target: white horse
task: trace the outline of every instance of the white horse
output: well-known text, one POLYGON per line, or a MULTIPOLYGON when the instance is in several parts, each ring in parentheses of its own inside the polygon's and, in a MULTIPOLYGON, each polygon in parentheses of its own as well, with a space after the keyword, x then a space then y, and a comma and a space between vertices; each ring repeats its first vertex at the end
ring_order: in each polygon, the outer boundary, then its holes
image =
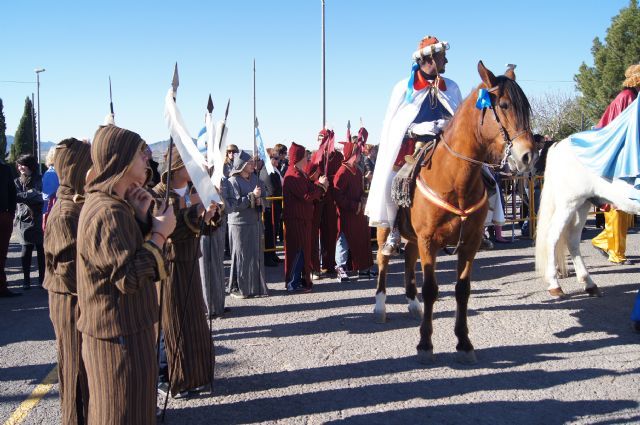
POLYGON ((558 276, 567 277, 565 255, 567 248, 573 262, 578 282, 584 285, 585 291, 591 296, 601 296, 600 291, 589 275, 580 253, 580 244, 581 234, 592 202, 596 204, 610 203, 619 209, 632 214, 640 214, 640 203, 632 201, 627 197, 629 184, 617 179, 611 180, 598 176, 583 165, 573 151, 569 140, 565 139, 551 147, 548 153, 538 218, 535 255, 536 255, 536 271, 548 285, 548 291, 553 296, 561 297, 565 295, 558 282, 558 276))

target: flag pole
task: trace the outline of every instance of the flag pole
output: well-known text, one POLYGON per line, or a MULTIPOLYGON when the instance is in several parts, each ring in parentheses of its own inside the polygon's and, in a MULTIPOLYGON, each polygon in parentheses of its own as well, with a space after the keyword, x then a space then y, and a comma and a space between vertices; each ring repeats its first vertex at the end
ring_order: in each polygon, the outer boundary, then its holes
POLYGON ((255 57, 253 60, 253 155, 255 159, 257 152, 256 129, 256 76, 255 61, 255 57))
POLYGON ((325 0, 321 0, 322 8, 322 23, 321 28, 322 38, 321 36, 322 44, 321 42, 322 50, 321 80, 322 115, 322 128, 324 129, 326 125, 326 94, 325 71, 325 0))

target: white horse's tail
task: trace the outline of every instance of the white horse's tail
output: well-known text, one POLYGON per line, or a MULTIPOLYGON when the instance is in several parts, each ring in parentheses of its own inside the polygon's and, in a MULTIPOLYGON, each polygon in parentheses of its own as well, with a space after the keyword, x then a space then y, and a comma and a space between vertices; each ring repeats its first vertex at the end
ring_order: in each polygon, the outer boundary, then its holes
MULTIPOLYGON (((537 217, 536 234, 535 259, 535 268, 538 275, 544 278, 548 264, 549 231, 556 208, 556 191, 563 185, 555 181, 553 172, 548 168, 550 158, 554 153, 555 149, 551 149, 548 154, 547 165, 542 193, 537 217)), ((565 276, 567 267, 565 253, 567 248, 566 231, 563 229, 556 246, 555 255, 558 270, 562 276, 565 276)))

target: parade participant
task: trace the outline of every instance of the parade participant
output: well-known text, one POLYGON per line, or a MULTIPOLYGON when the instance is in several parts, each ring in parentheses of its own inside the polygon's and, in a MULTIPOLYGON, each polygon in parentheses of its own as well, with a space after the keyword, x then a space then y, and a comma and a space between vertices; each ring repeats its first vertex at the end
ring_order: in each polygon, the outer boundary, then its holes
POLYGON ((311 177, 317 170, 317 175, 323 175, 327 176, 328 186, 325 195, 315 203, 313 234, 317 235, 319 231, 320 245, 320 252, 317 254, 317 248, 314 244, 314 271, 321 276, 336 274, 335 265, 336 241, 338 232, 336 207, 333 195, 333 178, 340 167, 343 159, 342 154, 334 148, 334 131, 325 128, 318 133, 319 148, 311 157, 305 171, 311 177), (316 265, 320 261, 320 268, 316 265))
POLYGON ((156 215, 149 215, 149 209, 153 199, 150 193, 143 189, 146 178, 148 154, 145 143, 137 133, 111 125, 97 129, 91 148, 92 177, 86 188, 86 199, 79 218, 77 252, 77 279, 78 301, 81 313, 77 328, 82 334, 82 358, 86 369, 90 393, 88 423, 113 424, 156 424, 156 390, 157 368, 154 327, 158 318, 158 303, 156 282, 166 277, 166 268, 162 255, 162 246, 175 227, 174 210, 159 204, 156 215))
MULTIPOLYGON (((280 227, 281 211, 281 200, 273 201, 264 199, 264 208, 263 219, 265 231, 265 250, 274 249, 276 245, 276 230, 280 227)), ((262 167, 259 173, 259 177, 265 187, 266 190, 265 197, 282 197, 282 179, 279 171, 277 167, 279 156, 272 148, 267 148, 267 154, 274 171, 269 173, 267 167, 262 167)), ((265 265, 268 267, 277 267, 281 260, 274 251, 264 252, 265 265)))
POLYGON ((283 211, 283 220, 286 234, 285 241, 285 282, 289 291, 298 288, 303 288, 308 291, 312 286, 311 273, 312 267, 311 254, 313 241, 317 241, 317 232, 314 236, 310 230, 312 226, 313 205, 326 191, 328 187, 328 179, 324 176, 320 176, 317 183, 313 183, 304 171, 307 166, 307 157, 304 147, 292 142, 289 152, 289 167, 284 178, 283 189, 284 206, 283 211), (294 273, 296 258, 303 262, 301 274, 294 273))
POLYGON ((61 141, 55 148, 55 157, 53 167, 59 175, 59 186, 55 195, 57 201, 49 212, 48 221, 44 236, 44 246, 46 269, 44 287, 49 293, 49 312, 56 336, 58 360, 59 393, 61 404, 61 423, 66 424, 86 424, 89 399, 87 377, 81 355, 82 337, 76 326, 80 314, 77 297, 76 274, 76 250, 78 223, 84 200, 85 179, 91 164, 91 147, 89 143, 70 138, 61 141))
POLYGON ((264 274, 264 232, 261 217, 265 189, 255 173, 255 161, 244 151, 236 155, 228 183, 232 192, 228 200, 230 211, 228 216, 229 234, 231 250, 231 267, 229 281, 229 291, 232 297, 243 298, 269 295, 264 274))
POLYGON ((373 263, 368 221, 364 214, 364 179, 363 174, 358 165, 361 158, 360 146, 352 142, 345 142, 343 150, 344 161, 334 177, 334 195, 339 218, 338 225, 339 232, 338 241, 338 249, 336 253, 337 275, 339 282, 349 281, 346 270, 349 250, 350 251, 353 270, 357 270, 359 276, 368 277, 372 275, 369 269, 373 263))
MULTIPOLYGON (((597 236, 592 241, 593 246, 603 254, 611 263, 629 265, 633 263, 625 257, 627 231, 629 227, 633 225, 633 215, 617 209, 614 206, 604 213, 605 221, 604 230, 597 236)), ((612 121, 634 101, 637 97, 640 84, 640 64, 629 66, 625 72, 625 79, 623 83, 623 89, 608 106, 596 126, 596 128, 603 128, 612 121)))
POLYGON ((237 146, 233 144, 229 144, 226 149, 226 155, 224 161, 223 174, 227 179, 230 175, 231 170, 232 172, 233 166, 234 156, 240 152, 237 146))
POLYGON ((386 242, 381 248, 384 255, 391 255, 399 249, 400 235, 395 222, 398 208, 391 198, 391 186, 393 178, 404 161, 404 156, 413 154, 416 142, 424 142, 435 139, 455 112, 462 100, 457 84, 451 80, 441 76, 447 63, 446 50, 450 47, 447 42, 440 42, 436 37, 428 36, 422 39, 412 57, 414 61, 410 77, 397 83, 392 92, 383 125, 376 166, 365 211, 372 227, 384 227, 392 229, 386 242))
MULTIPOLYGON (((202 235, 200 244, 202 255, 199 260, 201 275, 202 287, 208 318, 222 318, 230 309, 225 307, 226 284, 224 268, 225 245, 227 221, 227 211, 222 205, 214 215, 211 221, 210 232, 202 235)), ((221 183, 222 193, 224 195, 224 185, 226 178, 222 177, 221 183)), ((213 174, 213 166, 209 171, 209 175, 213 174)))
POLYGON ((44 234, 42 223, 43 216, 42 211, 44 202, 42 196, 42 181, 38 171, 38 163, 34 155, 26 154, 19 157, 16 162, 20 176, 14 180, 17 196, 17 207, 13 226, 17 228, 21 249, 21 261, 23 273, 23 289, 30 290, 30 276, 32 255, 35 246, 37 254, 39 285, 43 285, 45 270, 43 239, 44 234))
MULTIPOLYGON (((164 198, 169 189, 169 202, 173 209, 176 219, 176 227, 166 240, 166 259, 169 263, 167 280, 163 281, 161 323, 167 357, 169 383, 172 396, 186 396, 190 392, 202 391, 211 381, 213 362, 211 346, 212 342, 206 319, 198 259, 201 255, 198 236, 201 232, 210 234, 210 222, 218 207, 213 203, 205 209, 197 195, 191 194, 189 185, 190 177, 177 148, 173 146, 171 169, 162 173, 160 183, 154 187, 153 192, 157 198, 164 198), (169 173, 171 173, 170 188, 166 187, 169 173)), ((165 164, 168 163, 169 151, 165 155, 165 164)))
POLYGON ((13 228, 13 221, 17 205, 16 198, 16 188, 14 184, 10 167, 3 162, 2 158, 0 158, 0 297, 12 297, 22 295, 19 293, 15 293, 8 289, 5 268, 6 260, 11 236, 13 228))
POLYGON ((59 186, 59 179, 54 164, 55 149, 51 148, 47 153, 45 164, 48 168, 42 177, 42 184, 43 188, 42 192, 43 202, 43 230, 46 228, 48 213, 51 209, 56 201, 56 192, 59 186))

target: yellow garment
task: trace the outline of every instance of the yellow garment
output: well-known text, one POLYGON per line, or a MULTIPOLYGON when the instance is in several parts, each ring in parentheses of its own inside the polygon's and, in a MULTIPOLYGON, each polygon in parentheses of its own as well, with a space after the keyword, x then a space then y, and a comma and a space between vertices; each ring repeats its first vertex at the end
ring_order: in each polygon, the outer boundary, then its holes
POLYGON ((603 231, 592 240, 592 245, 605 251, 609 254, 609 261, 616 263, 624 262, 627 259, 625 255, 627 231, 633 224, 633 215, 612 208, 610 211, 604 213, 605 219, 605 226, 603 231))

